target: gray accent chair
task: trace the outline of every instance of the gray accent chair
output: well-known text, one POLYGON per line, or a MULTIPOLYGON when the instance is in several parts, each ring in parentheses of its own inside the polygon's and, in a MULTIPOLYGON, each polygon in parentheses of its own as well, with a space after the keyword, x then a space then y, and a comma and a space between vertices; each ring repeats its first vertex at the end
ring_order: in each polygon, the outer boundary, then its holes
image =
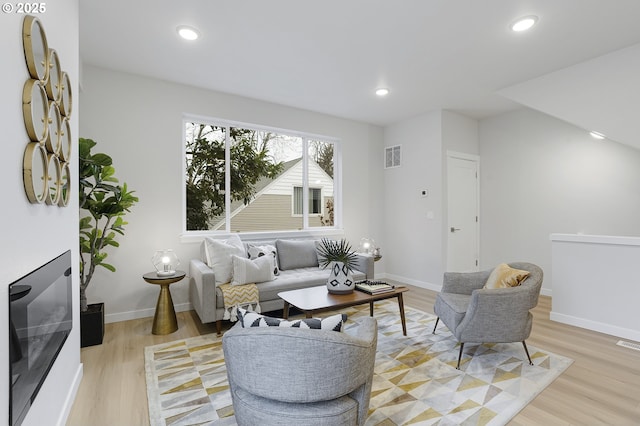
POLYGON ((434 334, 440 319, 460 343, 457 367, 459 369, 465 343, 499 343, 522 342, 530 364, 533 366, 525 341, 531 333, 533 316, 530 311, 537 305, 543 279, 543 272, 541 268, 531 263, 516 262, 507 264, 513 268, 529 271, 530 275, 517 287, 494 289, 482 289, 493 270, 467 273, 445 272, 442 291, 437 295, 433 311, 439 316, 433 330, 434 334))
POLYGON ((223 335, 223 349, 234 410, 238 425, 298 425, 302 426, 319 425, 335 426, 342 425, 363 425, 367 417, 372 384, 377 340, 377 321, 370 317, 363 317, 359 325, 345 332, 274 327, 260 327, 242 328, 240 322, 223 335))

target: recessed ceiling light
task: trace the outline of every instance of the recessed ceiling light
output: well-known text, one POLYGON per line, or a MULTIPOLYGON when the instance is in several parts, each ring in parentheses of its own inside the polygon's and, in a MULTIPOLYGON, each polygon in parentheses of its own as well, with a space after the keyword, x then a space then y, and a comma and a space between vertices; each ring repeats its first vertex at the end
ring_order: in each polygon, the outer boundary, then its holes
POLYGON ((538 17, 533 15, 530 15, 517 20, 511 25, 511 29, 516 32, 520 32, 525 31, 531 28, 537 23, 538 17))
POLYGON ((178 34, 184 39, 189 40, 195 40, 199 38, 199 32, 195 29, 191 27, 185 26, 181 26, 177 27, 177 29, 178 34))
POLYGON ((605 136, 599 132, 591 131, 590 134, 593 138, 601 140, 606 138, 605 137, 605 136))
POLYGON ((376 88, 375 94, 380 97, 383 97, 389 94, 389 89, 385 88, 378 88, 377 90, 376 88))

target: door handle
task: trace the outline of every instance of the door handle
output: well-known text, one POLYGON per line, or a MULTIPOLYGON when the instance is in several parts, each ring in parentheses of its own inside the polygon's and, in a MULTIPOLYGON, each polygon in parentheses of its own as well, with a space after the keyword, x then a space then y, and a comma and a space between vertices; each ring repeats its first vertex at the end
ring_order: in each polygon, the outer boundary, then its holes
POLYGON ((462 229, 460 228, 451 227, 450 230, 451 233, 453 233, 457 231, 459 231, 462 229))

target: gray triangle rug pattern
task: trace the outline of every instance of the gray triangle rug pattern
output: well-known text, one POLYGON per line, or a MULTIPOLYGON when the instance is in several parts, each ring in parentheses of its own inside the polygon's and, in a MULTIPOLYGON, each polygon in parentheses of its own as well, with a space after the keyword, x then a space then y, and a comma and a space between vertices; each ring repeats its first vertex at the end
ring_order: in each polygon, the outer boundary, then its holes
MULTIPOLYGON (((403 336, 397 305, 393 300, 376 303, 375 315, 379 325, 378 345, 369 414, 366 424, 371 426, 416 425, 504 425, 571 365, 572 360, 529 345, 533 366, 529 366, 521 344, 466 344, 460 371, 456 367, 459 346, 446 327, 440 326, 436 334, 431 334, 436 316, 405 306, 408 337, 403 336)), ((150 420, 151 426, 206 425, 236 425, 226 374, 221 339, 214 334, 145 347, 145 363, 150 420)), ((368 313, 368 305, 338 311, 348 315, 347 329, 368 313)))

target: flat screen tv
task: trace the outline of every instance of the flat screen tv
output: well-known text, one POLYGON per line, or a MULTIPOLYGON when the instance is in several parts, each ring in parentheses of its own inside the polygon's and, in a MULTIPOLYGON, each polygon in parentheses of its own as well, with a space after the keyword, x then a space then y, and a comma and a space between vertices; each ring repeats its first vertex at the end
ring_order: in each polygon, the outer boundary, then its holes
POLYGON ((10 382, 9 424, 20 426, 72 329, 72 299, 71 252, 67 251, 59 256, 9 285, 9 320, 10 382))

